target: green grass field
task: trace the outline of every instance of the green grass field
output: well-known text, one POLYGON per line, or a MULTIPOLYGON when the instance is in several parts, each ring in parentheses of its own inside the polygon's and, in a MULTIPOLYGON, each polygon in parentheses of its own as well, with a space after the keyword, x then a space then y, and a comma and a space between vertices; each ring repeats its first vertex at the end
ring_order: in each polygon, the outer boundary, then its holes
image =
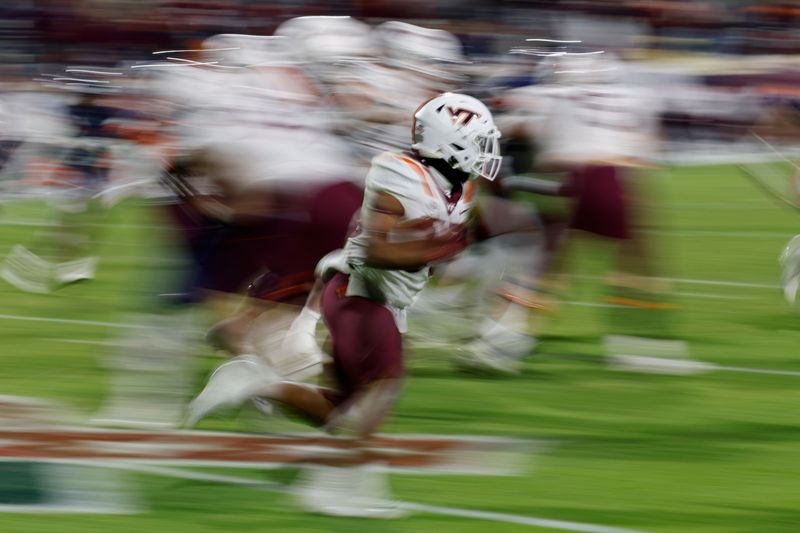
MULTIPOLYGON (((538 352, 528 360, 524 374, 514 378, 480 379, 454 372, 448 352, 418 349, 410 354, 411 376, 407 390, 384 432, 491 435, 527 438, 551 443, 516 477, 392 475, 392 485, 397 498, 414 502, 663 533, 800 532, 800 376, 717 371, 687 377, 611 372, 600 359, 605 309, 569 304, 547 325, 538 352)), ((693 283, 695 279, 773 286, 779 277, 777 258, 784 244, 800 227, 800 218, 768 201, 730 166, 676 168, 657 176, 653 212, 660 224, 652 230, 667 264, 681 308, 679 329, 696 358, 731 367, 800 371, 800 317, 786 305, 776 288, 693 283)), ((43 296, 23 294, 4 283, 0 284, 0 393, 51 398, 87 413, 98 407, 105 391, 104 346, 85 342, 114 339, 114 327, 20 320, 13 317, 63 318, 113 322, 147 306, 146 289, 169 274, 159 232, 140 226, 159 223, 150 210, 131 203, 118 207, 105 217, 111 225, 100 237, 102 261, 98 279, 43 296)), ((139 515, 119 516, 0 514, 1 532, 176 531, 206 532, 217 531, 553 531, 557 529, 421 513, 393 522, 325 518, 300 513, 286 494, 213 483, 136 474, 131 477, 149 511, 139 515)), ((578 243, 570 261, 572 271, 580 275, 570 289, 570 301, 600 302, 600 282, 592 277, 604 274, 609 255, 594 243, 578 243)), ((42 205, 28 203, 4 205, 0 250, 3 254, 15 243, 31 241, 36 228, 10 222, 43 219, 42 205)), ((270 424, 246 412, 231 421, 212 419, 202 427, 265 431, 270 424)), ((289 469, 232 473, 287 482, 294 473, 289 469)), ((215 360, 207 353, 198 363, 198 380, 215 360)))

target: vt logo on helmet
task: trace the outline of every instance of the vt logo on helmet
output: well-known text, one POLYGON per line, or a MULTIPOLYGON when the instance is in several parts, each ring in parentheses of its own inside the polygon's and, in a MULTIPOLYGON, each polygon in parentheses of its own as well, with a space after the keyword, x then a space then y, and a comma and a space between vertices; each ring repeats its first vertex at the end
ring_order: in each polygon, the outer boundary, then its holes
POLYGON ((476 112, 465 109, 459 108, 455 108, 448 106, 447 109, 451 113, 453 120, 453 124, 459 124, 464 126, 468 125, 473 118, 480 118, 480 114, 476 112))
POLYGON ((499 143, 500 134, 487 107, 478 100, 470 96, 456 93, 444 93, 425 102, 415 113, 412 132, 413 140, 412 147, 423 157, 434 159, 443 159, 452 167, 475 176, 480 176, 490 180, 494 179, 499 171, 502 158, 500 154, 499 143))

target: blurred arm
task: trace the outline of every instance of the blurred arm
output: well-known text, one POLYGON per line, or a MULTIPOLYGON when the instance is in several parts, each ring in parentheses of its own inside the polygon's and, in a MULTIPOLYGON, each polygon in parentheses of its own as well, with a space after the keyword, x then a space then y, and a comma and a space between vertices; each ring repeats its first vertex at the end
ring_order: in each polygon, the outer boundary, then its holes
POLYGON ((387 193, 380 193, 363 224, 368 240, 366 263, 370 266, 389 269, 420 269, 432 262, 447 258, 457 254, 467 246, 467 232, 460 228, 440 236, 431 234, 426 238, 400 241, 392 240, 392 234, 400 235, 404 233, 421 229, 410 225, 402 219, 405 210, 399 200, 387 193))

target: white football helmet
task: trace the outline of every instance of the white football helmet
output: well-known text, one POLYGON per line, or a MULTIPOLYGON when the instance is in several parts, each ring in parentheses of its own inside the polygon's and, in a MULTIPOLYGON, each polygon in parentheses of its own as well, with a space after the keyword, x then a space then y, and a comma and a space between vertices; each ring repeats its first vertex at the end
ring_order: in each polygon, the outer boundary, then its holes
POLYGON ((426 28, 398 21, 388 21, 377 26, 376 33, 383 48, 387 64, 394 67, 417 72, 435 78, 455 81, 461 79, 455 67, 469 63, 463 53, 462 45, 459 38, 445 30, 426 28))
POLYGON ((553 83, 568 84, 607 84, 621 82, 624 76, 624 66, 614 53, 600 51, 588 52, 556 54, 545 59, 536 68, 537 77, 553 83))
POLYGON ((214 62, 224 67, 275 66, 293 64, 293 58, 288 38, 242 34, 216 34, 202 41, 203 61, 214 62))
POLYGON ((274 35, 287 38, 297 59, 308 64, 311 68, 336 71, 343 64, 357 62, 374 61, 378 53, 378 48, 373 38, 371 27, 365 23, 348 16, 304 16, 290 19, 283 23, 275 30, 274 35))
POLYGON ((421 105, 414 115, 414 122, 412 131, 413 141, 412 148, 425 158, 444 159, 451 167, 473 175, 493 180, 499 171, 502 159, 499 148, 500 133, 495 124, 488 108, 476 98, 466 95, 454 93, 444 93, 433 98, 421 105))

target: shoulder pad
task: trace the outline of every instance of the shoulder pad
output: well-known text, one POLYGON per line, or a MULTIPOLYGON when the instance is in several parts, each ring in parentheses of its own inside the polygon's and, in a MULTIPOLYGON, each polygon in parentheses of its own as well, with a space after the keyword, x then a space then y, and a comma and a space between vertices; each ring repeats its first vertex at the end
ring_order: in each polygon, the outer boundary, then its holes
POLYGON ((430 173, 423 164, 404 154, 391 152, 386 152, 372 159, 372 168, 367 178, 369 184, 379 187, 385 184, 398 184, 403 183, 409 186, 422 187, 424 191, 432 190, 434 183, 430 173))
POLYGON ((423 205, 427 199, 436 198, 435 182, 424 165, 408 156, 398 153, 387 152, 373 159, 372 166, 366 178, 366 189, 368 193, 385 192, 400 200, 408 213, 418 211, 413 206, 423 205))

